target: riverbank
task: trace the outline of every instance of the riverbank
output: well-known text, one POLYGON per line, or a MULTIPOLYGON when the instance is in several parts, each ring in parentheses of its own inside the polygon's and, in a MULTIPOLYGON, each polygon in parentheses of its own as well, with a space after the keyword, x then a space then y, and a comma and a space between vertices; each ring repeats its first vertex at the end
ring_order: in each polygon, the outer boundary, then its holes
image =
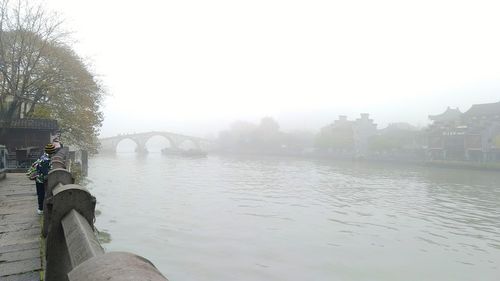
POLYGON ((236 156, 255 157, 286 157, 300 159, 322 160, 340 162, 379 163, 401 165, 412 165, 428 167, 445 168, 471 170, 500 171, 500 163, 496 162, 476 162, 431 160, 433 161, 419 159, 411 159, 410 157, 402 158, 379 158, 375 157, 357 158, 351 156, 343 155, 324 154, 311 152, 309 153, 268 153, 246 152, 236 152, 214 151, 212 154, 223 156, 228 156, 232 155, 236 156))
POLYGON ((454 168, 458 169, 477 170, 479 170, 500 171, 500 163, 496 162, 475 162, 455 161, 428 161, 423 163, 426 166, 435 167, 454 168))

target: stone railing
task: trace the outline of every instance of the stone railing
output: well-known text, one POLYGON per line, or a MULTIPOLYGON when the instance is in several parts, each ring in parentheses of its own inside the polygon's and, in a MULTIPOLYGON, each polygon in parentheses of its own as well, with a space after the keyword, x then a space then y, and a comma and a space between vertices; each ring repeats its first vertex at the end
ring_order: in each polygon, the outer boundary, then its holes
POLYGON ((0 145, 0 179, 2 179, 5 177, 7 169, 7 150, 5 146, 4 145, 0 145))
POLYGON ((75 184, 70 171, 66 169, 68 162, 68 149, 62 149, 52 157, 52 168, 49 174, 46 189, 45 212, 43 234, 46 238, 46 260, 45 281, 76 281, 137 280, 166 281, 167 279, 157 270, 153 264, 146 259, 130 253, 122 252, 115 252, 105 253, 96 236, 94 230, 95 210, 96 200, 86 188, 75 184))

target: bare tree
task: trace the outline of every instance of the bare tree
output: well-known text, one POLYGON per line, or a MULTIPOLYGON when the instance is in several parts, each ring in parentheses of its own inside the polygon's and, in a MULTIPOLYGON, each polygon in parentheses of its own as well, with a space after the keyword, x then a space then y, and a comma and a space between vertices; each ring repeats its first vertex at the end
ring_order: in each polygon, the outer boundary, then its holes
POLYGON ((56 69, 51 68, 51 54, 50 49, 61 44, 65 34, 60 29, 61 22, 52 14, 47 14, 41 6, 30 6, 27 1, 19 1, 15 3, 10 3, 6 0, 0 0, 0 118, 6 122, 16 118, 24 117, 32 113, 36 104, 47 99, 51 86, 61 82, 61 76, 56 69))
POLYGON ((97 148, 97 137, 103 118, 100 108, 103 92, 100 83, 89 70, 89 68, 65 41, 68 36, 61 28, 61 22, 55 14, 48 13, 39 5, 30 5, 27 0, 20 0, 10 4, 8 0, 0 0, 0 121, 9 124, 12 120, 21 118, 40 117, 56 119, 64 131, 65 141, 93 151, 97 148))

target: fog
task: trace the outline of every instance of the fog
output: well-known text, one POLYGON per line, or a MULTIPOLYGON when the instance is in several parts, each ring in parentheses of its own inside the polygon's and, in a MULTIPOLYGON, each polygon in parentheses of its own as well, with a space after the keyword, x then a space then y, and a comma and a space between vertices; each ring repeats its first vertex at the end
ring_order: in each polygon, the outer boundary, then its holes
POLYGON ((214 136, 237 120, 256 122, 267 115, 275 118, 284 130, 307 129, 315 131, 343 115, 355 118, 367 111, 381 128, 392 122, 406 122, 422 127, 429 123, 427 115, 442 113, 448 105, 465 111, 473 104, 499 101, 500 41, 497 35, 500 24, 498 1, 207 1, 74 1, 48 0, 48 4, 65 18, 65 26, 72 30, 77 52, 86 58, 105 84, 108 94, 104 107, 105 119, 100 136, 112 136, 120 133, 159 130, 202 136, 214 136))
POLYGON ((223 0, 142 1, 94 0, 79 1, 46 0, 47 6, 60 14, 74 41, 74 49, 99 77, 107 92, 102 109, 104 114, 98 153, 88 158, 89 173, 83 184, 97 199, 96 225, 105 251, 128 251, 147 258, 170 280, 310 280, 389 281, 412 280, 496 281, 500 275, 500 173, 500 1, 474 1, 426 0, 417 1, 223 0))

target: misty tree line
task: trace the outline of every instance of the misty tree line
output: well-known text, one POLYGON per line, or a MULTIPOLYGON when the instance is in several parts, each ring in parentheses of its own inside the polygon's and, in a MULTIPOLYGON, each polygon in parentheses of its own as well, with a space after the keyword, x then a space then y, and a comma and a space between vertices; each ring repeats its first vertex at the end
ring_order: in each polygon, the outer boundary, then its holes
POLYGON ((21 118, 48 118, 57 120, 61 129, 65 143, 77 146, 95 152, 98 146, 97 136, 103 120, 101 105, 104 92, 101 84, 84 60, 75 53, 71 46, 68 33, 64 31, 61 20, 54 14, 46 12, 41 5, 33 5, 27 1, 20 0, 11 2, 7 0, 0 0, 0 120, 6 127, 14 120, 21 118))
MULTIPOLYGON (((300 131, 284 132, 280 130, 280 126, 273 118, 265 117, 257 124, 241 121, 233 123, 228 130, 220 132, 217 143, 219 150, 223 151, 232 152, 284 154, 289 153, 293 154, 300 153, 313 149, 318 152, 348 152, 354 150, 356 145, 356 134, 351 127, 340 128, 332 128, 332 125, 326 125, 317 133, 306 131, 300 131)), ((404 123, 395 123, 382 130, 378 130, 377 133, 366 138, 367 150, 374 153, 401 151, 404 150, 415 150, 421 148, 425 142, 425 134, 423 131, 404 123)))
POLYGON ((229 130, 220 132, 218 139, 218 145, 221 150, 233 152, 268 153, 275 153, 281 151, 292 151, 301 149, 312 145, 314 134, 306 131, 298 131, 287 133, 281 131, 278 123, 272 118, 266 117, 261 119, 260 124, 255 124, 243 121, 239 121, 232 124, 229 130))

